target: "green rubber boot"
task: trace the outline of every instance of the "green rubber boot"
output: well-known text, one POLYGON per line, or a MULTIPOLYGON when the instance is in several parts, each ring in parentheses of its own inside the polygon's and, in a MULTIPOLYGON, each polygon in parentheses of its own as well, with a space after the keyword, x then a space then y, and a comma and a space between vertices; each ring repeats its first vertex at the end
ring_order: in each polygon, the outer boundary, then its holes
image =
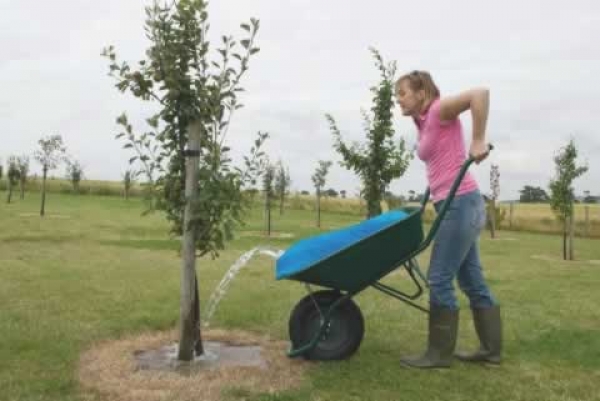
POLYGON ((502 340, 502 325, 499 305, 487 308, 473 308, 472 310, 475 329, 480 342, 480 349, 473 353, 456 352, 455 356, 460 360, 468 362, 473 362, 497 364, 501 364, 502 340))
POLYGON ((432 306, 429 315, 429 323, 428 346, 427 350, 422 356, 401 358, 401 364, 409 367, 420 368, 444 368, 450 366, 453 358, 453 353, 455 349, 458 325, 459 311, 432 306))

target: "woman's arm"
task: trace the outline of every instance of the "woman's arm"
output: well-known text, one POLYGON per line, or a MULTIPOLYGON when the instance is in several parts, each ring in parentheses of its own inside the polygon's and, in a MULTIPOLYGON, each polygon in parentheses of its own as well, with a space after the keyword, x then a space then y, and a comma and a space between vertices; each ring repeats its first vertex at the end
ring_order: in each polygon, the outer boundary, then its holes
POLYGON ((440 102, 440 117, 441 121, 449 121, 455 119, 463 112, 470 109, 472 117, 473 140, 471 146, 471 150, 470 154, 479 162, 487 156, 488 149, 485 143, 485 134, 489 110, 489 90, 486 88, 478 88, 466 91, 454 96, 442 98, 440 102))

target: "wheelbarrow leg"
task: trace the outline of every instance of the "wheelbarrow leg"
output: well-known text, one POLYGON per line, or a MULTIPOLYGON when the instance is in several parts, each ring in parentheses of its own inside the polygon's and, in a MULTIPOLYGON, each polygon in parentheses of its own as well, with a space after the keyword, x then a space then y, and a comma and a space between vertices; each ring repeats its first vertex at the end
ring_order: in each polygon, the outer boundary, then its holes
POLYGON ((426 287, 430 287, 427 279, 420 268, 420 267, 417 260, 418 259, 413 258, 409 259, 408 264, 409 268, 415 272, 416 272, 420 279, 422 280, 426 287))

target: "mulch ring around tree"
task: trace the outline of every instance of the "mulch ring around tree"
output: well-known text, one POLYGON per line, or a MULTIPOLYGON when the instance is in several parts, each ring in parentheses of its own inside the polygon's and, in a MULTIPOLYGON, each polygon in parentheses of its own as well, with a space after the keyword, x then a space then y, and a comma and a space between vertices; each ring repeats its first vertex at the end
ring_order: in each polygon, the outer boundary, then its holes
POLYGON ((309 363, 301 359, 291 359, 287 357, 288 342, 272 340, 268 337, 246 332, 211 329, 202 332, 206 356, 197 358, 192 362, 179 362, 175 358, 178 338, 175 331, 144 334, 98 344, 83 353, 80 358, 78 376, 85 398, 85 393, 98 394, 104 399, 114 401, 154 401, 175 399, 181 401, 194 400, 219 401, 227 391, 242 391, 252 393, 274 393, 296 388, 301 384, 305 370, 309 367, 309 363))

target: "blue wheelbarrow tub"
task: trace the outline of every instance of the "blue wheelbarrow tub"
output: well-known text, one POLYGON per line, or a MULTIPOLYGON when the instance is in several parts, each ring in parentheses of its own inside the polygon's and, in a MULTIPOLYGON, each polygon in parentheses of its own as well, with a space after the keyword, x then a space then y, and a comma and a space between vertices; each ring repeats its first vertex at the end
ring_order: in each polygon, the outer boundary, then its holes
POLYGON ((296 242, 283 253, 276 261, 276 279, 279 280, 292 277, 308 269, 322 261, 359 242, 374 236, 375 234, 408 218, 410 214, 401 210, 393 210, 354 225, 341 229, 307 238, 296 242))

